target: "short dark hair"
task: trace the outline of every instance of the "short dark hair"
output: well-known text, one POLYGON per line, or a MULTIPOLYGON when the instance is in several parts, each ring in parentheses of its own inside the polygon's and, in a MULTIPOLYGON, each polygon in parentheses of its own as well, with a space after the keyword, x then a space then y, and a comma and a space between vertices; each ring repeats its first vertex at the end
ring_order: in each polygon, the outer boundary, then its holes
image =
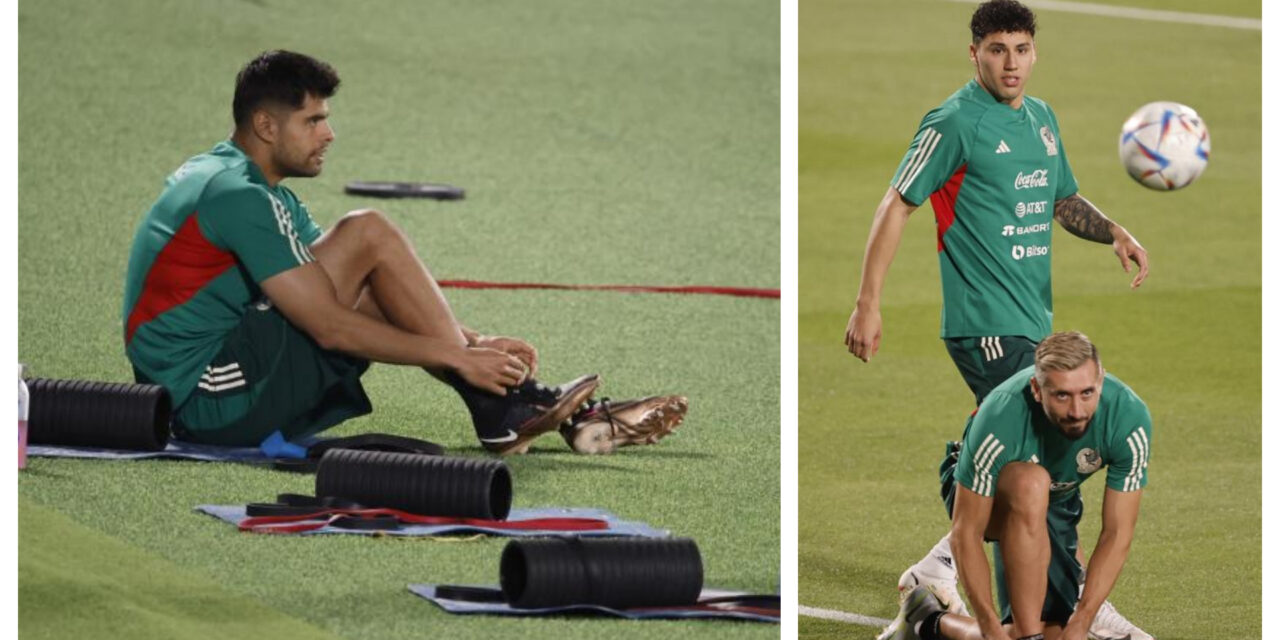
POLYGON ((970 26, 974 45, 990 34, 1000 32, 1004 33, 1027 32, 1034 38, 1036 29, 1035 14, 1026 6, 1015 0, 991 0, 980 5, 972 15, 970 26))
POLYGON ((336 92, 340 80, 336 72, 330 65, 304 54, 281 50, 265 51, 247 64, 237 73, 233 105, 233 117, 237 127, 247 124, 253 111, 266 103, 278 103, 300 110, 308 94, 326 100, 336 92))

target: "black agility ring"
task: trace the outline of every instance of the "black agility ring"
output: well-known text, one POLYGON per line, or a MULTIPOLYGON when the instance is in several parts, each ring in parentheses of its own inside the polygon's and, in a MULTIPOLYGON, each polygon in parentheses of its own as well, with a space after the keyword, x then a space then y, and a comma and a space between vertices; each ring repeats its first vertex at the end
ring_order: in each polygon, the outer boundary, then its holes
POLYGON ((346 194, 385 198, 427 198, 441 200, 459 200, 465 198, 465 189, 445 184, 405 182, 355 181, 347 184, 344 189, 346 194))
POLYGON ((163 386, 34 378, 26 381, 29 393, 28 438, 31 444, 92 447, 142 451, 159 451, 166 448, 170 435, 171 399, 163 386))
POLYGON ((682 606, 696 604, 703 585, 703 566, 697 545, 692 539, 604 538, 593 539, 564 537, 547 539, 513 540, 504 548, 500 566, 500 584, 507 601, 512 607, 526 609, 586 604, 616 608, 682 606))
POLYGON ((491 520, 504 520, 509 515, 513 492, 511 473, 501 460, 458 458, 410 453, 354 450, 337 448, 325 452, 316 471, 315 492, 317 497, 337 497, 353 500, 371 508, 391 508, 421 515, 464 517, 491 520))

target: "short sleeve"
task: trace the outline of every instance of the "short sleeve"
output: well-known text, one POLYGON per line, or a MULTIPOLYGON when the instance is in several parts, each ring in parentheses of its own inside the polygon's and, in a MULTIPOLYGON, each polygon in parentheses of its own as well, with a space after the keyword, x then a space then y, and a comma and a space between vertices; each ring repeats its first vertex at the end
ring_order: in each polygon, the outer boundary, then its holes
POLYGON ((1110 445, 1112 459, 1108 461, 1107 478, 1107 487, 1117 491, 1128 492, 1144 488, 1148 480, 1148 466, 1151 448, 1151 418, 1145 404, 1135 398, 1116 423, 1121 427, 1110 445))
POLYGON ((939 108, 931 111, 924 117, 914 138, 895 174, 891 184, 905 200, 917 206, 921 204, 933 193, 944 186, 965 162, 964 147, 954 109, 939 108))
POLYGON ((1055 201, 1064 199, 1077 193, 1079 189, 1078 183, 1071 169, 1056 117, 1050 108, 1049 113, 1054 131, 1057 138, 1057 159, 1059 164, 1057 186, 1054 197, 1055 201))
POLYGON ((230 188, 218 189, 216 184, 211 184, 196 213, 203 228, 211 232, 211 240, 232 252, 248 271, 252 279, 259 283, 283 271, 314 261, 306 243, 300 238, 293 214, 281 199, 260 186, 243 184, 230 188))
POLYGON ((297 231, 297 235, 304 245, 310 246, 316 242, 322 234, 322 230, 312 217, 307 208, 288 188, 284 189, 291 199, 290 202, 294 220, 294 226, 297 231))
POLYGON ((961 485, 980 495, 987 497, 994 496, 997 478, 1003 466, 1015 458, 1017 445, 1008 429, 1010 402, 1014 397, 1003 394, 993 394, 987 397, 976 415, 963 444, 956 469, 956 481, 961 485))

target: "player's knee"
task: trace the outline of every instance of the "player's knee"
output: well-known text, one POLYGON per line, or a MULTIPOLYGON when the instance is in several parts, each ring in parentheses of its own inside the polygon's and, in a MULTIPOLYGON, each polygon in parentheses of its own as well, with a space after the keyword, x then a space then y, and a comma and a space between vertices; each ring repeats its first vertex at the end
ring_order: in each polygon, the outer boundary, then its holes
POLYGON ((366 246, 377 247, 385 246, 386 240, 399 236, 399 230, 391 220, 381 211, 374 209, 363 209, 349 212, 339 220, 338 226, 348 232, 359 237, 361 243, 366 246))
POLYGON ((1009 513, 1042 518, 1046 512, 1051 481, 1047 470, 1037 464, 1029 463, 1009 463, 1001 470, 997 485, 998 494, 1002 495, 1008 505, 1009 513))

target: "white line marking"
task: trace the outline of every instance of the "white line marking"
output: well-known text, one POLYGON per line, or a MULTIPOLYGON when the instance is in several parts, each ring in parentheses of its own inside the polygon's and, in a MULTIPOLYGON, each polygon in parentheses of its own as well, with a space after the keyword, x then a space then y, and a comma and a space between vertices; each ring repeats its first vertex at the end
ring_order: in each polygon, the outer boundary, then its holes
MULTIPOLYGON (((1112 6, 1059 0, 1023 0, 1023 4, 1033 8, 1104 16, 1190 24, 1262 31, 1262 19, 1218 15, 1112 6)), ((953 0, 951 1, 973 4, 973 0, 953 0)))
POLYGON ((838 611, 798 605, 798 611, 800 615, 861 625, 883 627, 889 625, 893 620, 865 616, 838 611))

